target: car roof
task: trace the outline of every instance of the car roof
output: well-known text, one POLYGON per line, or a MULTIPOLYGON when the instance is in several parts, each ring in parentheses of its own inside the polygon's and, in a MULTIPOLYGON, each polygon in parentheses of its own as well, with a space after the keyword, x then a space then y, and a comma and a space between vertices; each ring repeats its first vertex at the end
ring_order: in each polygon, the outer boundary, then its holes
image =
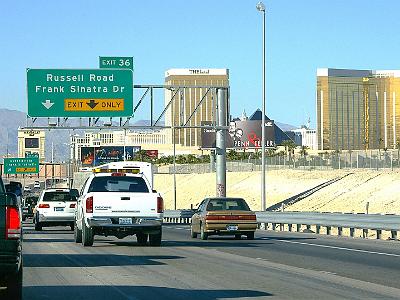
MULTIPOLYGON (((119 176, 112 176, 115 177, 124 177, 128 176, 133 177, 143 177, 143 174, 141 173, 136 174, 128 173, 122 173, 125 175, 119 176)), ((93 173, 94 176, 92 177, 111 177, 111 174, 113 173, 93 173)), ((118 173, 117 171, 116 173, 118 173)))
POLYGON ((207 198, 204 200, 221 200, 219 201, 223 200, 221 201, 237 200, 244 200, 244 201, 246 200, 240 197, 213 197, 211 198, 207 198))

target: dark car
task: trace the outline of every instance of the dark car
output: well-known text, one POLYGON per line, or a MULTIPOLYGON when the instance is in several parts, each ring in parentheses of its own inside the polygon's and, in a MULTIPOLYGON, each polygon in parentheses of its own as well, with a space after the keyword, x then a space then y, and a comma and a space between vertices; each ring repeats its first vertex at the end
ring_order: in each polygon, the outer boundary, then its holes
POLYGON ((24 204, 22 210, 22 219, 24 222, 26 218, 32 218, 34 215, 34 209, 38 201, 38 197, 36 196, 27 196, 23 201, 24 204))
POLYGON ((206 240, 211 235, 234 235, 236 239, 240 239, 242 235, 246 235, 248 239, 252 240, 257 227, 257 222, 255 213, 251 211, 245 200, 241 198, 205 198, 200 204, 196 212, 192 217, 191 230, 191 234, 192 238, 196 238, 199 233, 202 240, 206 240))
POLYGON ((0 180, 0 287, 6 287, 6 289, 0 290, 0 299, 21 299, 22 295, 22 275, 23 271, 22 256, 22 240, 21 209, 20 204, 15 193, 7 193, 1 179, 0 180))

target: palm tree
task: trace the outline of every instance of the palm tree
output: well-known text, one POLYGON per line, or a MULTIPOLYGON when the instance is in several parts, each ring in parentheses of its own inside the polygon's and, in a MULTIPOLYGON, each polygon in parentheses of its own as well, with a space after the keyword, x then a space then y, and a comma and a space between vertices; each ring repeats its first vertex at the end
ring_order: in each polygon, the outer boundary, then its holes
POLYGON ((307 149, 309 149, 309 147, 307 146, 301 146, 300 154, 304 157, 307 155, 308 155, 307 149))
POLYGON ((397 157, 398 163, 399 165, 400 157, 400 139, 397 139, 396 143, 395 147, 396 146, 398 153, 397 157))
POLYGON ((284 140, 282 143, 282 144, 285 148, 285 151, 288 155, 289 153, 289 160, 291 160, 294 149, 298 146, 291 140, 284 140))

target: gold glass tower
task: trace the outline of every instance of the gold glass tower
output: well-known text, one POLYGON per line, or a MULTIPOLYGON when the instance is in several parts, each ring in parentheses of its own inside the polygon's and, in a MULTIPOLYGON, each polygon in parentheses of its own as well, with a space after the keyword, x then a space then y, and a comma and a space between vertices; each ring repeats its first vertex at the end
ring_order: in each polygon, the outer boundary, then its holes
POLYGON ((400 138, 400 70, 360 70, 338 69, 317 69, 317 78, 316 106, 317 120, 317 132, 318 150, 352 150, 395 148, 400 138))
MULTIPOLYGON (((165 72, 165 84, 179 86, 200 86, 203 88, 186 88, 178 92, 174 98, 172 103, 166 111, 165 120, 165 125, 171 126, 173 122, 176 127, 186 122, 204 96, 204 100, 187 125, 194 126, 199 126, 204 121, 210 121, 215 120, 215 111, 216 95, 212 89, 206 95, 207 87, 214 87, 218 86, 225 87, 229 87, 229 69, 171 69, 165 72)), ((175 143, 183 146, 198 147, 201 145, 201 129, 190 128, 192 129, 184 129, 176 130, 175 137, 175 143)), ((165 105, 168 105, 175 91, 165 90, 165 105)), ((171 138, 170 142, 172 143, 172 133, 170 130, 167 138, 171 138)))

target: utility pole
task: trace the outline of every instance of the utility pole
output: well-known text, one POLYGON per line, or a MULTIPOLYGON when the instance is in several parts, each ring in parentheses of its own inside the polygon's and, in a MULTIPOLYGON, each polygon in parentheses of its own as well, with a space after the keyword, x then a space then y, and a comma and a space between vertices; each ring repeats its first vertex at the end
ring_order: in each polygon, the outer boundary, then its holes
POLYGON ((261 210, 264 211, 266 210, 266 178, 265 171, 266 173, 265 158, 265 113, 266 115, 265 106, 265 73, 266 75, 265 67, 266 63, 265 56, 265 30, 266 12, 266 8, 263 2, 259 2, 256 6, 257 10, 261 12, 263 17, 263 30, 262 35, 263 33, 263 60, 262 87, 263 85, 262 96, 263 99, 262 104, 262 120, 261 124, 262 130, 262 136, 261 140, 262 146, 262 159, 261 190, 261 210))
POLYGON ((216 131, 216 194, 217 197, 226 197, 226 143, 225 139, 226 133, 226 129, 220 127, 227 127, 227 114, 226 110, 227 96, 227 88, 218 88, 217 106, 217 118, 218 116, 217 124, 218 128, 216 131))

